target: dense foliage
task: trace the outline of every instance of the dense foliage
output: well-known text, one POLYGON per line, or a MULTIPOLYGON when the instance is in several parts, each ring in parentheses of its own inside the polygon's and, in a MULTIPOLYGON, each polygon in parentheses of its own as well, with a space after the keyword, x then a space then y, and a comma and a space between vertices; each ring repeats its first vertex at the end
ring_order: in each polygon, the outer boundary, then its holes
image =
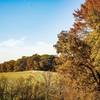
MULTIPOLYGON (((70 79, 70 81, 69 85, 72 84, 73 88, 75 88, 76 91, 86 91, 84 92, 90 91, 94 91, 95 89, 99 90, 100 86, 100 58, 99 54, 100 44, 100 38, 99 40, 100 34, 100 0, 85 0, 85 3, 81 5, 81 8, 76 10, 73 14, 75 18, 75 21, 72 28, 71 27, 69 31, 62 31, 58 36, 58 40, 55 46, 59 55, 59 61, 57 67, 58 65, 58 71, 64 75, 70 79)), ((68 81, 69 83, 69 80, 68 81)))
POLYGON ((6 62, 5 62, 1 64, 0 65, 0 72, 8 72, 19 71, 34 70, 49 71, 55 71, 54 64, 55 66, 55 59, 56 57, 52 55, 40 55, 36 54, 30 57, 22 57, 22 58, 15 61, 13 60, 6 62))

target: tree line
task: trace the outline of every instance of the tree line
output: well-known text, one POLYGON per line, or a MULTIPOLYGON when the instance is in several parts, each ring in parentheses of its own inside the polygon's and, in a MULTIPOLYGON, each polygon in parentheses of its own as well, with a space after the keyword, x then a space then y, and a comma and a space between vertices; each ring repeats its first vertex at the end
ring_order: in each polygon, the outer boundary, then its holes
POLYGON ((55 66, 57 57, 53 55, 45 55, 47 54, 43 55, 34 54, 34 55, 29 57, 25 57, 25 56, 20 59, 16 60, 17 61, 13 60, 6 62, 0 64, 0 72, 15 72, 13 71, 17 72, 15 71, 21 71, 34 70, 49 71, 55 71, 55 67, 53 66, 55 66))

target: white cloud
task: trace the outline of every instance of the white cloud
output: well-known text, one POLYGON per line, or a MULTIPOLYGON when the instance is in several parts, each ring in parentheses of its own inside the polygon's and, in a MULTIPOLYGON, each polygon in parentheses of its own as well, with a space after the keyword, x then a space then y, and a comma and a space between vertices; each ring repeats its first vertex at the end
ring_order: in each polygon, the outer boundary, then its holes
POLYGON ((5 41, 2 41, 0 44, 0 62, 8 61, 8 60, 20 58, 22 56, 28 56, 32 55, 36 53, 41 54, 56 54, 56 52, 52 45, 52 44, 41 41, 39 41, 31 45, 26 42, 27 41, 26 37, 22 37, 24 38, 16 39, 9 39, 5 41))
POLYGON ((4 47, 11 47, 18 46, 23 44, 25 39, 27 38, 24 37, 18 40, 14 39, 10 39, 6 41, 4 41, 0 43, 0 48, 1 46, 4 47))

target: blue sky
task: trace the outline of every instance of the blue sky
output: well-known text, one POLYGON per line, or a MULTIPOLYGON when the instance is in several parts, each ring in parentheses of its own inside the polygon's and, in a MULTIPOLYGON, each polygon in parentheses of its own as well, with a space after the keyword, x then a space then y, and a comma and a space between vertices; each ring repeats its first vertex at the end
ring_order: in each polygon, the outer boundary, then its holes
POLYGON ((23 56, 27 56, 31 55, 35 53, 43 54, 46 53, 51 54, 55 54, 56 51, 55 50, 52 46, 56 43, 57 39, 57 34, 60 33, 61 30, 68 30, 71 26, 73 22, 73 16, 72 14, 74 10, 75 9, 79 8, 81 3, 83 3, 84 0, 76 0, 78 1, 72 0, 0 0, 0 62, 6 61, 11 59, 15 59, 20 57, 23 56))

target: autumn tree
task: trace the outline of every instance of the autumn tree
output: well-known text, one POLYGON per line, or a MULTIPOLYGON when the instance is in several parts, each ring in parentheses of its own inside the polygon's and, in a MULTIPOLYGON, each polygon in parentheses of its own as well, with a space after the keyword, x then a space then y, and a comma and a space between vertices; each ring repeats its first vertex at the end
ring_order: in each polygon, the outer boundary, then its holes
POLYGON ((77 90, 80 88, 84 90, 86 86, 86 90, 91 87, 93 86, 93 90, 97 84, 97 87, 100 86, 100 78, 99 73, 95 68, 94 63, 93 65, 93 61, 91 58, 91 53, 93 52, 89 43, 87 43, 86 39, 89 34, 94 31, 99 32, 100 26, 100 1, 98 0, 85 0, 85 3, 81 5, 81 8, 76 10, 74 13, 75 21, 72 28, 67 32, 68 31, 62 31, 58 36, 58 40, 55 46, 59 55, 60 60, 59 58, 58 71, 59 71, 64 74, 65 72, 66 74, 66 76, 70 77, 70 78, 74 84, 74 87, 78 89, 77 90), (95 5, 94 3, 95 1, 95 5))
POLYGON ((27 60, 26 57, 22 57, 22 59, 19 59, 16 61, 14 67, 15 65, 14 70, 17 71, 25 71, 26 69, 27 64, 26 61, 27 60))

